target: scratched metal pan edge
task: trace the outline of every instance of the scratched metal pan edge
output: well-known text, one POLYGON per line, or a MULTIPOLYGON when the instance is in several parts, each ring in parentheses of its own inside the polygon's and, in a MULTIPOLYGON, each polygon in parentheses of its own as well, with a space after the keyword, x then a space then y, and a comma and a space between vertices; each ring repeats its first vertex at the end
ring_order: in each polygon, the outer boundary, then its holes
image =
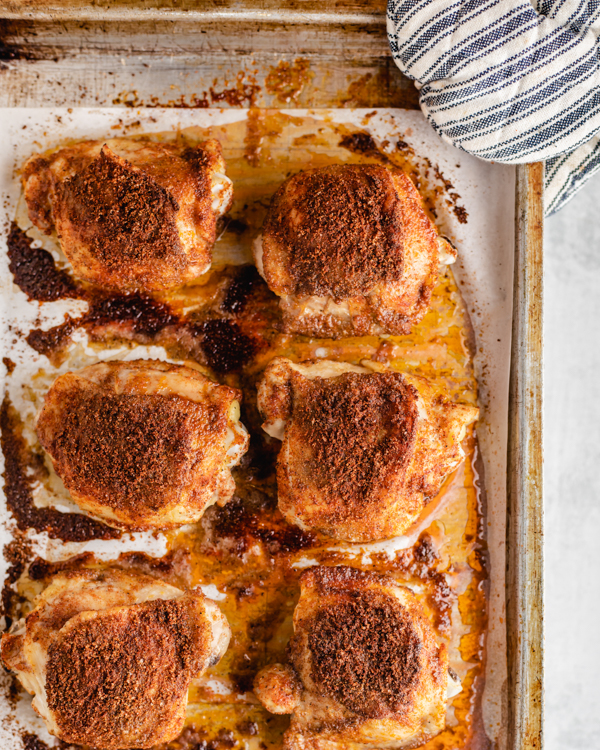
MULTIPOLYGON (((67 25, 70 18, 53 20, 42 13, 42 3, 3 2, 0 7, 0 79, 4 79, 0 103, 7 106, 112 105, 120 91, 128 91, 126 80, 133 70, 140 90, 132 104, 144 104, 150 91, 156 106, 194 106, 194 94, 211 90, 217 70, 240 91, 242 105, 302 107, 314 101, 316 106, 415 106, 416 97, 410 83, 390 63, 380 2, 377 8, 380 20, 364 18, 364 4, 358 4, 354 18, 340 18, 345 27, 311 9, 303 18, 296 17, 292 34, 279 13, 261 3, 243 3, 248 13, 235 20, 231 3, 219 17, 218 9, 198 10, 173 33, 173 22, 166 18, 165 6, 152 9, 144 6, 160 44, 149 50, 146 29, 135 29, 145 18, 126 18, 128 6, 120 4, 112 16, 100 13, 74 36, 76 20, 97 7, 81 3, 56 3, 52 6, 69 8, 74 26, 67 25), (261 90, 251 103, 252 93, 237 84, 235 70, 260 75, 281 60, 290 65, 300 56, 311 62, 312 78, 296 91, 261 90), (223 24, 227 61, 215 49, 216 67, 189 47, 174 54, 180 38, 189 44, 197 32, 216 23, 223 24), (174 96, 169 82, 180 65, 195 65, 192 79, 179 86, 180 98, 174 96), (248 31, 251 38, 266 33, 271 50, 262 49, 259 56, 248 49, 248 31), (153 65, 152 79, 143 71, 149 60, 153 65), (37 27, 42 39, 38 42, 29 34, 37 27), (308 37, 319 34, 320 48, 308 37), (358 48, 350 42, 362 40, 358 48)), ((542 240, 542 164, 517 167, 515 277, 513 296, 513 331, 509 409, 509 446, 507 554, 507 621, 509 672, 508 746, 512 749, 540 748, 542 739, 543 579, 542 537, 541 294, 543 271, 542 240)), ((225 97, 220 106, 229 105, 225 97)))

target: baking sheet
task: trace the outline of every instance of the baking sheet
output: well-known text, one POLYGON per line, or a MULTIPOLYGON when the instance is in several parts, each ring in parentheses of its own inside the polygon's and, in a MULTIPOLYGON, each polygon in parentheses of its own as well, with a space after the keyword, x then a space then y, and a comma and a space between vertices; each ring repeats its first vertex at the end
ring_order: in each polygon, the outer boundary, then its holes
MULTIPOLYGON (((476 364, 479 383, 482 414, 477 431, 485 468, 488 509, 488 541, 491 565, 490 618, 484 713, 487 735, 501 743, 503 689, 506 677, 504 615, 504 565, 507 408, 512 298, 512 269, 514 213, 514 168, 480 162, 441 143, 419 113, 390 110, 321 111, 305 113, 294 109, 293 115, 310 114, 314 117, 366 128, 380 141, 401 139, 423 158, 423 171, 437 169, 452 187, 441 193, 436 203, 438 227, 459 247, 459 260, 454 269, 470 313, 477 340, 476 364), (458 204, 466 209, 467 217, 455 211, 458 204)), ((38 109, 0 110, 0 131, 2 146, 0 158, 1 225, 7 224, 13 216, 20 190, 14 171, 33 150, 39 151, 66 139, 158 131, 195 126, 204 127, 247 119, 248 111, 129 109, 38 109)), ((28 303, 24 295, 13 286, 5 255, 2 253, 2 340, 5 357, 8 348, 16 365, 38 369, 44 357, 32 357, 32 350, 8 329, 12 320, 27 330, 34 324, 45 329, 57 324, 78 302, 28 303)), ((49 560, 90 549, 110 557, 118 555, 117 543, 96 541, 70 547, 50 541, 41 534, 35 540, 37 553, 49 560)), ((139 534, 119 544, 160 557, 167 550, 160 536, 139 534)), ((18 719, 51 741, 23 700, 18 719)), ((11 728, 2 722, 0 741, 15 743, 11 728)))

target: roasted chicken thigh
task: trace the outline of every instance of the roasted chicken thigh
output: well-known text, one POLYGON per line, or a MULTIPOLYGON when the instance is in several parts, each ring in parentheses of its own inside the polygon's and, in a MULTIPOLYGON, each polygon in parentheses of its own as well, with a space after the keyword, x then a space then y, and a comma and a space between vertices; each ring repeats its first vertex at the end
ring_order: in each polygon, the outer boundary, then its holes
POLYGON ((232 183, 225 175, 225 165, 218 140, 209 140, 193 148, 143 139, 116 138, 105 141, 89 141, 77 143, 47 156, 34 155, 23 168, 24 195, 32 223, 47 235, 56 232, 63 252, 72 265, 76 276, 97 286, 121 291, 162 290, 180 285, 203 274, 210 266, 216 234, 216 219, 231 206, 232 183))
POLYGON ((387 538, 401 534, 416 520, 430 498, 437 494, 445 477, 465 458, 461 443, 467 426, 477 418, 478 409, 470 405, 452 402, 423 378, 381 368, 374 362, 359 366, 325 360, 296 364, 285 358, 276 358, 268 365, 258 386, 258 408, 264 419, 263 428, 269 435, 283 441, 277 463, 278 506, 288 521, 306 530, 320 531, 340 540, 364 542, 387 538))
POLYGON ((255 263, 271 290, 279 296, 284 328, 288 332, 331 338, 382 333, 405 334, 425 315, 441 264, 454 262, 456 254, 449 242, 441 237, 424 211, 421 198, 408 176, 398 169, 393 171, 378 165, 334 165, 299 173, 286 180, 274 195, 261 233, 254 242, 255 263))
POLYGON ((235 486, 230 469, 238 463, 248 446, 248 434, 239 420, 240 391, 213 382, 193 368, 161 362, 144 360, 129 362, 103 362, 59 376, 48 392, 37 420, 36 430, 41 444, 51 457, 55 470, 78 506, 115 527, 142 529, 173 527, 197 521, 208 507, 214 503, 225 504, 234 493, 235 486))
POLYGON ((432 627, 415 595, 392 579, 344 566, 334 567, 319 566, 306 571, 301 578, 301 595, 293 616, 294 633, 289 648, 291 664, 272 664, 257 674, 254 685, 256 695, 266 708, 273 713, 292 713, 291 724, 284 736, 284 750, 340 748, 362 745, 392 748, 419 745, 444 729, 447 697, 460 691, 460 685, 449 677, 447 647, 439 643, 432 627))
POLYGON ((34 696, 33 706, 44 721, 50 733, 67 742, 109 750, 128 748, 146 748, 174 739, 183 727, 190 681, 218 662, 227 649, 231 633, 227 621, 215 603, 196 591, 184 592, 152 577, 115 570, 81 570, 57 574, 35 601, 33 610, 2 636, 2 655, 5 665, 16 673, 23 686, 34 696))

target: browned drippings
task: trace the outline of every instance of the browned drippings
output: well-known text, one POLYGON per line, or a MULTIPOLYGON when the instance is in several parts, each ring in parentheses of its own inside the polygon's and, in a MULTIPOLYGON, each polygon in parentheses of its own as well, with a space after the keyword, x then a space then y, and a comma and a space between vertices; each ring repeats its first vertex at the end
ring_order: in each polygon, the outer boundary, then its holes
POLYGON ((292 63, 283 60, 279 62, 277 66, 272 67, 265 79, 265 87, 268 92, 276 97, 280 102, 288 104, 292 102, 297 103, 298 99, 300 95, 311 78, 309 70, 310 66, 310 61, 306 58, 297 58, 292 63))
POLYGON ((31 247, 31 239, 14 224, 8 240, 9 252, 19 252, 22 267, 27 267, 28 275, 14 274, 15 283, 33 300, 48 301, 48 286, 30 283, 30 279, 47 278, 66 279, 70 282, 52 285, 52 300, 71 297, 88 300, 89 310, 78 318, 67 317, 64 322, 47 330, 33 329, 27 336, 27 342, 34 350, 53 359, 69 344, 71 335, 76 328, 83 328, 96 340, 114 336, 142 343, 149 343, 160 340, 161 344, 187 350, 185 354, 194 354, 198 347, 206 364, 216 373, 226 373, 238 371, 249 365, 255 356, 265 346, 259 328, 276 325, 276 301, 253 266, 242 266, 234 270, 219 308, 188 318, 176 314, 166 302, 146 294, 137 293, 127 294, 111 293, 85 285, 78 285, 66 272, 58 270, 50 253, 31 247), (243 313, 246 305, 253 300, 261 305, 249 326, 236 322, 235 317, 243 313), (258 321, 263 318, 262 327, 258 321))
POLYGON ((269 508, 266 502, 262 508, 253 508, 238 497, 234 497, 225 507, 216 511, 212 521, 212 527, 216 538, 233 540, 235 553, 241 557, 255 541, 259 541, 263 544, 270 555, 284 554, 298 551, 313 546, 317 538, 315 534, 303 531, 297 527, 291 526, 284 521, 279 512, 269 508))
POLYGON ((76 283, 68 273, 57 268, 51 254, 45 249, 32 247, 32 240, 13 222, 7 240, 9 262, 9 268, 18 287, 26 294, 29 299, 44 302, 53 301, 66 298, 80 298, 81 292, 76 283))

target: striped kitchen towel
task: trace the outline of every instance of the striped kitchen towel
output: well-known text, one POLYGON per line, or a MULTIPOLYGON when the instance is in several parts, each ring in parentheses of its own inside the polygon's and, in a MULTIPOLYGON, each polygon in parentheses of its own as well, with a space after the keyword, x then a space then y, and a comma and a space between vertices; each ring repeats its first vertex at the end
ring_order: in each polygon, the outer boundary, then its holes
POLYGON ((420 91, 421 109, 443 139, 481 158, 511 164, 546 160, 545 208, 548 215, 562 207, 600 166, 600 107, 600 0, 388 0, 388 33, 394 61, 406 75, 414 79, 420 91))

